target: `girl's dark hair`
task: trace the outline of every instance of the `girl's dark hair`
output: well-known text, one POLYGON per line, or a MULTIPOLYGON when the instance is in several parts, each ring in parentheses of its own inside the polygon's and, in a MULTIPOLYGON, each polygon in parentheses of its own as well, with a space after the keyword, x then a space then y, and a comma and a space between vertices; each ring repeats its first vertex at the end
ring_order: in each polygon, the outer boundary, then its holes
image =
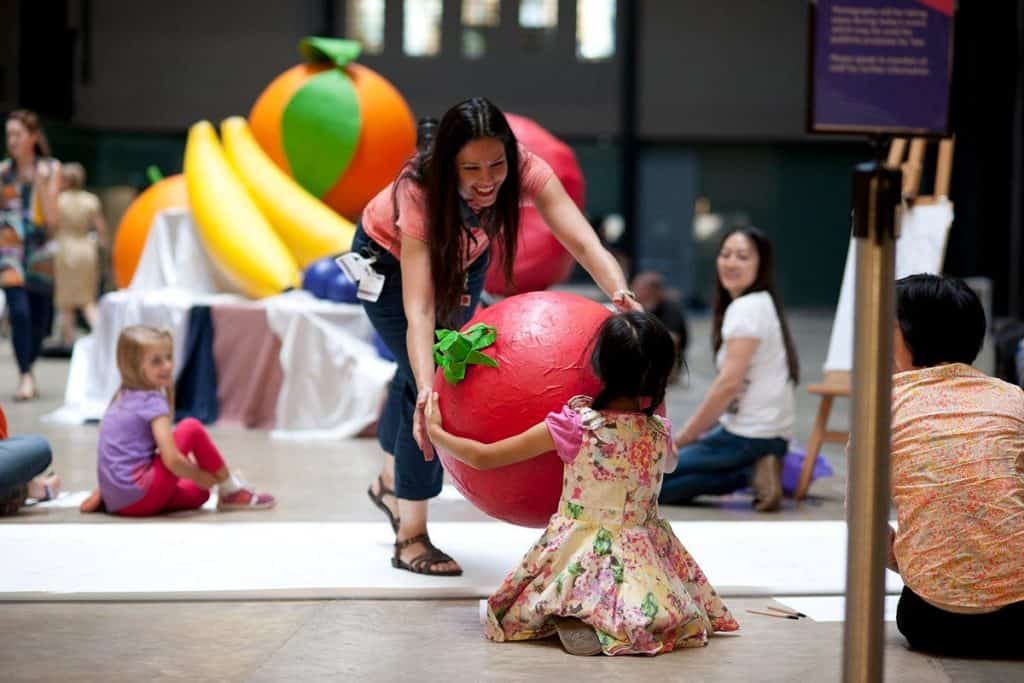
POLYGON ((916 274, 896 281, 896 317, 904 342, 911 353, 913 365, 917 367, 929 367, 947 363, 973 363, 983 344, 987 325, 984 309, 976 293, 960 279, 928 274, 916 274))
MULTIPOLYGON (((774 268, 774 259, 772 242, 764 232, 752 226, 734 228, 724 234, 719 245, 718 253, 720 253, 725 243, 732 235, 739 234, 743 235, 753 244, 758 255, 758 270, 754 281, 741 295, 764 291, 769 294, 773 302, 780 325, 786 353, 789 376, 794 385, 799 383, 799 361, 795 346, 789 329, 781 299, 776 290, 774 268)), ((711 330, 712 351, 717 354, 723 343, 722 334, 722 326, 726 309, 733 299, 729 292, 723 286, 716 267, 715 272, 715 293, 713 307, 713 324, 711 330)))
POLYGON ((26 128, 29 133, 38 135, 33 149, 38 157, 50 157, 50 149, 48 141, 44 132, 37 114, 29 110, 20 109, 10 112, 6 121, 17 121, 26 128))
POLYGON ((591 368, 604 386, 593 402, 594 410, 605 409, 612 400, 619 398, 650 397, 650 404, 643 411, 650 416, 663 403, 669 379, 675 364, 675 347, 668 330, 656 316, 646 312, 630 312, 615 315, 607 319, 595 337, 591 359, 591 368))
POLYGON ((451 324, 460 305, 465 283, 467 250, 471 248, 472 236, 463 223, 456 157, 466 144, 477 139, 491 137, 498 139, 504 146, 507 174, 500 188, 494 205, 483 210, 480 216, 481 227, 488 235, 502 257, 502 266, 506 281, 513 282, 512 268, 515 259, 519 228, 520 177, 518 143, 503 113, 486 98, 476 97, 461 102, 447 111, 430 137, 429 124, 420 131, 422 147, 406 166, 395 185, 395 193, 400 182, 411 180, 424 187, 431 270, 439 325, 451 324))

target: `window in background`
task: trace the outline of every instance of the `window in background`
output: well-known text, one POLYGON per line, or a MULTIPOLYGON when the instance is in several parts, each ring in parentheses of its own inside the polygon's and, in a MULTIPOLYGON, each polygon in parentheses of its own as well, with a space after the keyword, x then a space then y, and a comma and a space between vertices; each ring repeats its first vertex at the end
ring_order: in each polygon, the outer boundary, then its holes
POLYGON ((385 0, 347 0, 345 21, 346 37, 361 42, 365 54, 381 54, 384 49, 385 0))
POLYGON ((469 59, 477 59, 483 56, 486 51, 488 38, 500 22, 500 0, 462 0, 461 18, 462 22, 462 48, 463 56, 469 59))
POLYGON ((585 61, 607 60, 615 55, 616 0, 577 0, 576 54, 578 59, 585 61))
POLYGON ((558 22, 558 0, 520 0, 519 9, 519 22, 523 48, 530 52, 542 52, 555 41, 558 22))
POLYGON ((403 50, 406 55, 416 57, 426 57, 435 56, 440 53, 441 39, 442 0, 404 0, 403 25, 403 50))

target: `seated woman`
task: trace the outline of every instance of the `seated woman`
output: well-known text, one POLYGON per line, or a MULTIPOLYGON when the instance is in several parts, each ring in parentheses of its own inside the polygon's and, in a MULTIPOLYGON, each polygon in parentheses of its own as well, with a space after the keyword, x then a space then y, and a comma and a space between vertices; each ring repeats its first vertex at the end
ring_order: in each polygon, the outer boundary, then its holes
POLYGON ((717 259, 717 279, 712 330, 712 346, 716 356, 717 375, 697 411, 674 437, 679 451, 679 463, 674 472, 665 475, 659 502, 663 504, 684 504, 703 494, 728 494, 753 483, 757 511, 777 510, 781 500, 781 458, 785 455, 794 419, 794 387, 798 380, 798 358, 775 287, 772 244, 765 234, 753 227, 731 229, 722 239, 717 259))
POLYGON ((898 606, 896 624, 913 649, 951 656, 1024 658, 1021 635, 1024 624, 1024 393, 1021 388, 987 376, 970 366, 982 346, 986 328, 985 313, 975 293, 959 280, 931 275, 913 275, 896 282, 897 325, 895 329, 891 456, 891 490, 899 526, 891 535, 890 569, 899 572, 905 584, 898 606))
POLYGON ((24 503, 27 498, 46 500, 55 497, 60 482, 56 475, 41 475, 51 463, 52 457, 50 446, 44 438, 37 436, 8 436, 6 417, 0 408, 0 516, 14 514, 24 503))

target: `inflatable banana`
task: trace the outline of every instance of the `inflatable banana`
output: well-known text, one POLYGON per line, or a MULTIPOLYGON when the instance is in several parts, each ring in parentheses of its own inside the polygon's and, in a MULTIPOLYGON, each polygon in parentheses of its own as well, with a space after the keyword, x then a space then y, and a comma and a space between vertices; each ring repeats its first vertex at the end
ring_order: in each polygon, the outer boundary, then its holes
POLYGON ((225 154, 256 203, 288 248, 302 269, 321 258, 349 250, 355 229, 353 225, 303 188, 277 166, 258 144, 243 117, 231 117, 221 123, 221 134, 225 154))
POLYGON ((211 259, 233 286, 246 295, 257 298, 273 295, 299 285, 299 273, 296 261, 251 198, 226 158, 213 126, 207 121, 200 121, 189 129, 185 151, 184 168, 190 203, 201 238, 211 259))

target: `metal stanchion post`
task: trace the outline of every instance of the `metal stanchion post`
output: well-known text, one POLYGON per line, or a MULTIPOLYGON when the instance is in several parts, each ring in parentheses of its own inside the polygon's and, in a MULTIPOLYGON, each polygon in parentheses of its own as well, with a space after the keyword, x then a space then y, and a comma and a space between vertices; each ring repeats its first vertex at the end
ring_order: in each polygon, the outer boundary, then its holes
POLYGON ((901 195, 901 171, 885 168, 880 160, 856 166, 853 181, 853 234, 856 239, 856 288, 851 457, 848 463, 849 486, 847 569, 843 680, 851 683, 883 680, 884 594, 889 498, 889 463, 894 312, 895 242, 898 226, 897 212, 901 195))

